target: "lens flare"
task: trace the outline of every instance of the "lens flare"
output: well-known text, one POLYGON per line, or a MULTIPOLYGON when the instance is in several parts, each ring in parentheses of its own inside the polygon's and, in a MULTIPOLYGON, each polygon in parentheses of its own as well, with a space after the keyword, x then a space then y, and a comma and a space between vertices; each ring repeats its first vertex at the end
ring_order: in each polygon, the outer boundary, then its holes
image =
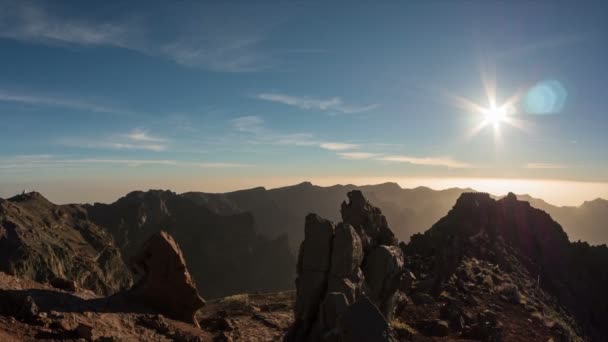
POLYGON ((562 111, 568 95, 564 86, 558 80, 545 80, 538 83, 528 90, 523 101, 524 110, 530 114, 554 114, 562 111))

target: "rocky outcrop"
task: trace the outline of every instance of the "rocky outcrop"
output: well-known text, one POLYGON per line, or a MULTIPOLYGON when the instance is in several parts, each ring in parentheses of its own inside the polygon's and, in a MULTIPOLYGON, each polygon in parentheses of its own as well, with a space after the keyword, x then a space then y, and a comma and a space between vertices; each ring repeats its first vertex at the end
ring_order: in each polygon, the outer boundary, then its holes
POLYGON ((204 306, 205 302, 199 295, 194 282, 187 268, 185 259, 179 247, 173 238, 166 232, 162 231, 151 236, 142 247, 139 253, 132 260, 131 266, 134 273, 141 276, 140 280, 130 289, 129 295, 137 301, 155 308, 170 317, 192 324, 199 325, 194 317, 197 310, 204 306))
POLYGON ((528 202, 520 201, 511 193, 498 201, 483 193, 465 193, 458 200, 450 212, 425 233, 414 235, 409 244, 403 248, 410 261, 418 258, 425 261, 411 267, 427 278, 423 281, 418 282, 417 286, 436 296, 455 286, 462 292, 467 293, 472 291, 471 283, 498 295, 506 302, 518 305, 535 305, 531 296, 546 307, 541 311, 548 312, 552 306, 559 317, 563 317, 564 326, 592 340, 604 340, 608 333, 606 326, 597 318, 604 316, 608 307, 608 298, 605 290, 608 286, 608 278, 605 271, 608 267, 608 248, 604 246, 590 246, 584 243, 571 243, 563 229, 546 212, 532 207, 528 202), (473 267, 465 267, 471 258, 492 264, 496 269, 507 273, 509 282, 496 275, 498 271, 480 272, 478 264, 473 267), (558 303, 568 310, 563 314, 562 309, 550 303, 558 303), (572 323, 571 316, 575 317, 578 324, 572 323))
POLYGON ((289 333, 286 337, 286 341, 316 341, 323 340, 362 341, 366 340, 383 341, 393 341, 393 334, 388 323, 392 315, 394 307, 394 298, 401 281, 404 262, 402 253, 393 234, 380 210, 369 203, 360 192, 355 190, 348 193, 349 202, 344 202, 341 210, 343 221, 337 225, 314 214, 310 214, 306 217, 305 236, 300 248, 297 269, 298 277, 296 282, 297 294, 294 313, 295 321, 289 333))

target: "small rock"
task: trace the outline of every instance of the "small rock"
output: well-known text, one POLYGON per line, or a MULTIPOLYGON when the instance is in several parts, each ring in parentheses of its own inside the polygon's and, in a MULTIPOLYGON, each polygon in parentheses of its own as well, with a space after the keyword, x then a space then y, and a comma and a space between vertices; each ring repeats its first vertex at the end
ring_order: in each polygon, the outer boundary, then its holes
POLYGON ((23 300, 21 304, 20 308, 17 314, 17 317, 23 319, 27 321, 31 321, 35 320, 38 316, 39 309, 34 300, 31 296, 26 296, 23 300))
POLYGON ((59 289, 64 290, 71 292, 75 292, 77 290, 77 286, 75 282, 75 281, 62 278, 58 277, 52 279, 49 283, 52 287, 59 289))
POLYGON ((74 329, 74 333, 80 338, 82 338, 88 341, 92 341, 93 339, 93 332, 94 328, 90 325, 82 323, 81 323, 74 329))

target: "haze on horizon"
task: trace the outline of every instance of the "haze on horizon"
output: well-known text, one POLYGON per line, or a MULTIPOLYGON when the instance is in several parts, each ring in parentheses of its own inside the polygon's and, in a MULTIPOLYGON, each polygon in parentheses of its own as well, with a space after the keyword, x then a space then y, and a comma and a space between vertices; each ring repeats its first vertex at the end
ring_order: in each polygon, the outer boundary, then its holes
POLYGON ((608 79, 606 36, 608 29, 608 5, 598 0, 581 3, 487 3, 483 2, 354 4, 350 2, 320 2, 208 3, 189 1, 159 3, 131 2, 86 2, 0 1, 0 129, 0 197, 7 197, 23 189, 38 190, 57 202, 109 202, 134 189, 166 188, 181 192, 191 190, 219 192, 258 186, 274 187, 294 184, 307 180, 319 185, 397 182, 403 187, 428 186, 435 189, 466 187, 501 195, 509 191, 536 196, 556 205, 575 205, 599 197, 608 198, 608 161, 606 157, 608 122, 604 93, 608 79))

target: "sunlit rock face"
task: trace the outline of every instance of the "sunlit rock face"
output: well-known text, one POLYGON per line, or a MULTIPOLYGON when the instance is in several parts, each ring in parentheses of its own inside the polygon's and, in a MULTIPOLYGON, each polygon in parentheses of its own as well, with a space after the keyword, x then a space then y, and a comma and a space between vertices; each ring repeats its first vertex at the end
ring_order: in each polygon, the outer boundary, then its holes
POLYGON ((394 309, 394 297, 400 284, 404 269, 403 255, 398 243, 380 210, 369 203, 360 192, 355 190, 348 193, 349 201, 342 204, 342 213, 343 221, 336 226, 330 221, 313 214, 306 216, 305 237, 300 248, 297 269, 298 277, 296 282, 297 294, 295 310, 295 321, 286 339, 290 341, 317 341, 323 338, 339 338, 344 341, 352 340, 355 328, 364 321, 374 322, 367 331, 368 336, 383 337, 380 341, 394 341, 394 334, 388 324, 394 309))

